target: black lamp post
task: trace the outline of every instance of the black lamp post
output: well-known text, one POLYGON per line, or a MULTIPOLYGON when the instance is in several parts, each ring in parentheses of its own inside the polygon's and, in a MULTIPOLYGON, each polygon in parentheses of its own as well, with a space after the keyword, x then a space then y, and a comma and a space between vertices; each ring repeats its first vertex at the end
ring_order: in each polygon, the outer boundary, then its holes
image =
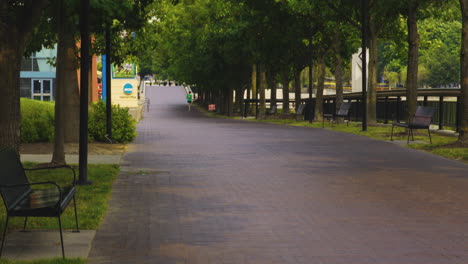
POLYGON ((368 5, 368 0, 362 0, 362 18, 361 22, 362 40, 362 51, 361 55, 362 61, 362 114, 362 131, 367 131, 367 96, 366 94, 367 84, 367 30, 368 5))
POLYGON ((78 184, 83 185, 92 184, 87 180, 88 173, 87 169, 88 165, 88 96, 89 78, 88 80, 90 65, 90 41, 89 18, 90 4, 89 0, 81 0, 80 27, 81 37, 80 82, 80 115, 79 148, 79 175, 78 184))
POLYGON ((111 92, 111 38, 111 27, 110 22, 106 25, 105 35, 105 39, 106 61, 106 88, 105 86, 106 92, 106 129, 107 127, 106 133, 109 140, 112 138, 112 115, 111 92))
POLYGON ((309 79, 309 110, 309 123, 312 123, 313 119, 312 112, 313 114, 312 103, 312 99, 313 81, 312 79, 313 75, 313 71, 312 66, 313 68, 312 57, 313 57, 312 54, 313 50, 312 49, 312 32, 310 33, 309 46, 309 57, 310 55, 309 62, 309 69, 308 73, 309 79))

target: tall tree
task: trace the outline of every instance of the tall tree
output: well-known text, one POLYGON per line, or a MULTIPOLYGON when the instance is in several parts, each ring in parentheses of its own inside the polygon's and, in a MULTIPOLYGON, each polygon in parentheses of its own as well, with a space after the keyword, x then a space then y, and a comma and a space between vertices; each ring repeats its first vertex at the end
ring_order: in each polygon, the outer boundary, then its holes
POLYGON ((461 105, 462 109, 461 114, 461 126, 459 131, 459 135, 458 142, 463 146, 468 146, 468 0, 460 0, 462 17, 462 35, 461 58, 461 105))
POLYGON ((2 39, 0 46, 0 78, 3 82, 1 87, 2 95, 0 99, 0 148, 7 147, 19 150, 20 138, 20 109, 19 90, 21 61, 35 26, 39 23, 42 13, 48 2, 47 0, 35 0, 15 1, 9 0, 0 2, 0 39, 2 39))

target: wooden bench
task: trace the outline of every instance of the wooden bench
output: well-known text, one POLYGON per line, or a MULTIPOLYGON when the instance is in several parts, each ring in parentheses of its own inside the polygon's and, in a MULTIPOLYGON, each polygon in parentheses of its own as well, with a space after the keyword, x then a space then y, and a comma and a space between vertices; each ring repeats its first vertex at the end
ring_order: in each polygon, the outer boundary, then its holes
POLYGON ((427 129, 431 145, 432 141, 430 131, 430 125, 434 114, 436 110, 435 108, 429 107, 418 106, 414 115, 411 122, 403 123, 399 123, 397 122, 392 124, 391 137, 390 141, 393 141, 393 131, 395 126, 403 127, 407 129, 407 144, 409 144, 410 133, 413 141, 414 141, 414 137, 413 130, 420 129, 427 129))
POLYGON ((338 117, 348 118, 347 126, 349 123, 349 114, 352 102, 342 102, 338 111, 334 113, 330 114, 326 113, 323 114, 322 123, 322 127, 324 127, 324 125, 325 119, 331 120, 330 121, 333 126, 333 121, 337 122, 336 121, 338 117))
POLYGON ((2 253, 4 245, 10 217, 25 217, 24 226, 26 230, 27 217, 57 217, 59 225, 62 253, 63 258, 65 258, 62 229, 61 215, 73 199, 75 212, 76 230, 79 233, 78 221, 75 197, 76 190, 75 186, 76 176, 73 168, 66 165, 51 167, 32 169, 24 169, 18 155, 15 150, 9 149, 0 149, 0 191, 6 210, 6 220, 0 250, 0 258, 2 253), (26 171, 49 169, 54 169, 57 168, 67 168, 71 170, 73 176, 73 180, 69 186, 60 186, 55 182, 46 180, 39 182, 34 182, 30 183, 26 175, 26 171))

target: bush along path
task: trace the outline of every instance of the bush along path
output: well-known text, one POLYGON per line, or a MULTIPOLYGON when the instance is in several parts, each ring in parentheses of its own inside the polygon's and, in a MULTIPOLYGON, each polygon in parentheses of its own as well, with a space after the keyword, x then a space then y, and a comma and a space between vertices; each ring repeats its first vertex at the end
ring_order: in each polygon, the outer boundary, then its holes
MULTIPOLYGON (((21 139, 22 143, 27 143, 52 142, 54 138, 54 102, 45 102, 23 98, 21 100, 21 139)), ((133 141, 137 135, 136 130, 136 122, 130 114, 128 108, 117 105, 112 105, 112 139, 114 143, 127 143, 133 141)), ((92 141, 101 142, 108 142, 106 135, 106 107, 103 101, 98 101, 90 106, 89 117, 89 136, 92 141)))

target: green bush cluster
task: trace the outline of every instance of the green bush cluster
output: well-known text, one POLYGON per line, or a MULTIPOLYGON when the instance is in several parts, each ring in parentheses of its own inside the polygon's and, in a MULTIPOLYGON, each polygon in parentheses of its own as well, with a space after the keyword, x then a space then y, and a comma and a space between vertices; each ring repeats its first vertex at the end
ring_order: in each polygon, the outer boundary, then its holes
MULTIPOLYGON (((133 141, 137 135, 136 130, 136 122, 130 114, 128 108, 123 108, 117 105, 112 105, 112 138, 113 142, 118 143, 124 143, 133 141)), ((88 127, 89 137, 93 140, 103 142, 107 142, 106 136, 106 107, 104 101, 98 101, 91 106, 89 113, 89 129, 88 127)))
POLYGON ((23 143, 44 142, 52 142, 54 138, 54 103, 50 102, 46 102, 24 98, 21 98, 21 127, 20 131, 21 135, 21 140, 23 143))
MULTIPOLYGON (((44 102, 25 98, 21 98, 21 142, 25 143, 44 142, 54 142, 54 102, 44 102)), ((124 143, 133 141, 136 136, 136 122, 129 113, 129 109, 114 105, 112 108, 112 140, 116 143, 124 143)), ((89 124, 88 133, 91 140, 102 142, 107 142, 106 136, 106 107, 103 101, 99 101, 91 106, 89 112, 89 124)))

